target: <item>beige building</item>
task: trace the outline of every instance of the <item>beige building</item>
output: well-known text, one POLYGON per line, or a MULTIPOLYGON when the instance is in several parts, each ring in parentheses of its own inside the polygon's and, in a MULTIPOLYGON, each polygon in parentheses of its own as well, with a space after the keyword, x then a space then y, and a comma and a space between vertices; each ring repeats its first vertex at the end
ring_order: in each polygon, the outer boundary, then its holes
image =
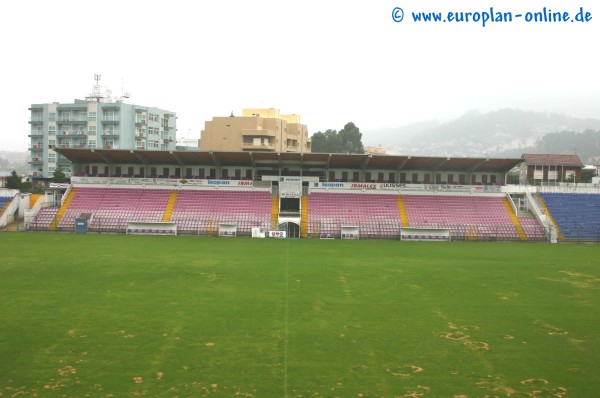
POLYGON ((266 109, 244 109, 241 116, 215 117, 210 121, 205 122, 205 129, 201 132, 200 147, 201 151, 236 151, 291 152, 311 153, 311 143, 306 126, 300 123, 300 116, 293 114, 280 114, 279 109, 270 108, 266 109))

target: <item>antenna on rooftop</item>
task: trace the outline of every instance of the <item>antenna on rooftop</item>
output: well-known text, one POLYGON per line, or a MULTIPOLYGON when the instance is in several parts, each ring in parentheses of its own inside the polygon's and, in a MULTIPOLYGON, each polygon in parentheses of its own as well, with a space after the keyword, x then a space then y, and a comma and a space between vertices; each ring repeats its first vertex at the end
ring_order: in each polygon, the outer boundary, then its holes
POLYGON ((94 79, 96 83, 93 87, 93 91, 92 92, 86 99, 88 101, 94 102, 92 101, 100 102, 103 100, 104 96, 101 90, 101 87, 99 83, 101 78, 101 74, 94 74, 94 79))

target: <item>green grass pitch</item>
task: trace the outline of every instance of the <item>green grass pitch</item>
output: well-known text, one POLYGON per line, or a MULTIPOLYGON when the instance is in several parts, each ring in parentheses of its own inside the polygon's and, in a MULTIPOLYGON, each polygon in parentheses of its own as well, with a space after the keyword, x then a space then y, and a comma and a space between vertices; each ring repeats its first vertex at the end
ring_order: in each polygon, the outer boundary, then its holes
POLYGON ((1 233, 0 242, 0 397, 292 397, 600 397, 600 245, 502 243, 296 240, 21 233, 1 233))

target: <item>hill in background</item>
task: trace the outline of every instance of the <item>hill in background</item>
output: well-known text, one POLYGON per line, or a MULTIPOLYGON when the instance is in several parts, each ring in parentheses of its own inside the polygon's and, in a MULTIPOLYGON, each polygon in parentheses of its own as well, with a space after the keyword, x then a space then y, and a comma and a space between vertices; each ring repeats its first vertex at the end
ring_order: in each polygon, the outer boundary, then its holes
POLYGON ((456 119, 444 123, 434 120, 393 128, 378 129, 365 132, 363 140, 367 146, 381 144, 388 152, 409 155, 450 156, 493 156, 520 157, 523 152, 540 153, 577 153, 585 164, 600 156, 600 120, 576 118, 563 114, 525 111, 517 109, 503 109, 486 113, 471 111, 456 119))

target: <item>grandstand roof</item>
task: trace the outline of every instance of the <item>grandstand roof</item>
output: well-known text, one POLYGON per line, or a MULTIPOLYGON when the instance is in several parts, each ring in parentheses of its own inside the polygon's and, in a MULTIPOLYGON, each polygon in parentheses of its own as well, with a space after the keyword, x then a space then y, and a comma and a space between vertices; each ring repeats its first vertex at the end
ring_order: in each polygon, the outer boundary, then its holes
POLYGON ((533 165, 542 166, 567 166, 582 167, 584 166, 577 154, 569 154, 565 155, 555 154, 522 154, 523 158, 527 163, 528 165, 535 166, 533 165))
POLYGON ((250 152, 183 151, 149 151, 139 150, 93 149, 58 148, 54 150, 75 163, 142 164, 173 164, 188 165, 229 166, 282 165, 299 165, 330 168, 404 170, 457 171, 463 170, 469 172, 507 172, 525 160, 516 158, 495 159, 493 158, 435 157, 395 155, 352 154, 302 153, 250 152))

